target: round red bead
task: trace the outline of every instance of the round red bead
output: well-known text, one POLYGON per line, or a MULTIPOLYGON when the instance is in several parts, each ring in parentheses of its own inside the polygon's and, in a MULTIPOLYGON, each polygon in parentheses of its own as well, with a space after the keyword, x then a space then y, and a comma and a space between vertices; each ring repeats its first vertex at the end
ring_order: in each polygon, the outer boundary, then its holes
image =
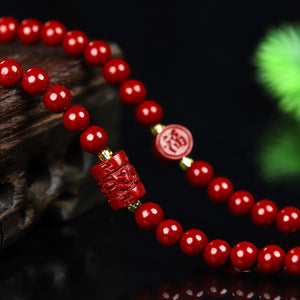
POLYGON ((276 205, 273 201, 267 200, 262 200, 258 202, 252 207, 251 217, 254 223, 259 226, 264 227, 271 225, 275 220, 278 212, 278 209, 276 205))
POLYGON ((251 269, 256 263, 258 252, 258 251, 255 245, 249 242, 245 241, 237 244, 233 247, 231 251, 230 256, 231 261, 234 266, 235 267, 242 271, 251 269))
POLYGON ((184 253, 189 256, 196 256, 200 254, 204 249, 207 243, 207 238, 205 234, 205 233, 200 230, 196 229, 191 229, 183 233, 180 240, 180 247, 183 253, 184 253))
POLYGON ((85 60, 89 65, 94 66, 101 66, 105 64, 111 57, 111 50, 109 44, 101 40, 93 40, 95 41, 90 41, 85 48, 84 52, 84 56, 85 60))
POLYGON ((126 81, 120 86, 119 91, 119 97, 121 101, 125 104, 129 106, 135 106, 139 104, 143 101, 145 100, 147 92, 145 87, 143 83, 139 81, 134 79, 131 79, 126 81))
POLYGON ((174 245, 179 242, 181 235, 182 237, 183 231, 182 227, 177 221, 170 219, 161 222, 158 226, 156 230, 156 237, 159 243, 163 245, 164 246, 169 247, 174 245))
POLYGON ((233 192, 233 186, 230 180, 226 178, 222 177, 217 177, 213 179, 212 179, 207 188, 207 192, 209 197, 213 202, 220 203, 226 202, 231 196, 233 192))
POLYGON ((283 249, 276 245, 268 245, 259 251, 257 259, 259 270, 265 273, 274 273, 281 269, 283 265, 285 253, 284 253, 283 249))
POLYGON ((157 124, 161 121, 163 115, 163 111, 161 107, 156 101, 150 100, 146 100, 139 104, 136 109, 135 113, 135 117, 138 123, 143 126, 153 126, 157 124))
POLYGON ((192 165, 187 169, 186 174, 186 176, 188 181, 192 186, 199 187, 203 187, 205 186, 213 179, 214 173, 213 169, 210 164, 204 161, 196 161, 192 163, 192 165))
POLYGON ((88 43, 88 38, 84 32, 77 30, 73 30, 68 32, 64 35, 62 42, 62 45, 63 49, 67 55, 74 57, 79 56, 82 54, 85 48, 88 43))
POLYGON ((106 131, 102 128, 98 126, 92 125, 94 126, 90 126, 81 133, 80 139, 80 143, 83 149, 88 152, 93 153, 98 153, 107 146, 108 141, 108 137, 106 131))
POLYGON ((108 60, 103 67, 102 73, 104 78, 108 83, 116 85, 121 84, 129 78, 130 74, 131 73, 130 68, 126 61, 120 58, 113 58, 109 60, 108 60))
POLYGON ((285 257, 285 265, 287 272, 293 275, 300 276, 300 247, 296 247, 291 249, 287 252, 287 253, 285 257))
POLYGON ((43 101, 46 108, 50 111, 56 113, 64 112, 66 110, 70 107, 72 101, 72 97, 70 91, 65 87, 61 85, 53 85, 46 91, 43 97, 43 101))
POLYGON ((251 212, 251 210, 255 203, 253 196, 248 192, 246 191, 238 191, 234 193, 233 193, 230 198, 228 204, 231 213, 237 216, 244 216, 251 212))
POLYGON ((26 19, 21 22, 18 27, 17 32, 18 39, 25 45, 33 45, 38 43, 40 38, 40 30, 42 26, 42 25, 38 20, 30 18, 31 19, 26 19))
POLYGON ((151 202, 146 202, 139 207, 135 214, 135 220, 138 226, 143 229, 146 230, 152 230, 156 228, 162 221, 164 217, 164 216, 163 212, 161 208, 158 204, 151 202))
POLYGON ((229 244, 225 241, 220 239, 216 239, 209 242, 206 246, 204 250, 204 257, 206 261, 210 266, 215 267, 220 267, 222 266, 228 261, 230 253, 231 248, 229 244))
POLYGON ((286 207, 279 211, 277 215, 276 222, 278 229, 282 232, 286 234, 291 234, 299 230, 300 228, 300 211, 298 208, 290 206, 291 207, 286 207))
POLYGON ((75 106, 71 106, 68 110, 67 109, 63 115, 63 123, 66 129, 73 132, 78 132, 82 131, 87 128, 90 122, 90 116, 87 110, 83 107, 79 105, 73 105, 75 106))
POLYGON ((49 86, 50 82, 50 80, 49 76, 46 71, 42 69, 37 67, 33 67, 25 71, 22 78, 22 86, 25 91, 26 92, 31 95, 37 95, 41 94, 46 91, 49 86))
POLYGON ((61 44, 63 38, 66 33, 66 28, 61 22, 54 20, 52 20, 47 22, 42 26, 40 34, 41 39, 44 44, 48 46, 57 46, 61 44))
POLYGON ((3 43, 9 43, 13 41, 16 38, 18 23, 14 18, 7 16, 0 18, 0 42, 3 43))
POLYGON ((15 85, 21 80, 23 73, 23 72, 22 68, 20 64, 14 60, 10 59, 6 59, 0 62, 0 85, 4 86, 5 87, 11 87, 15 85))

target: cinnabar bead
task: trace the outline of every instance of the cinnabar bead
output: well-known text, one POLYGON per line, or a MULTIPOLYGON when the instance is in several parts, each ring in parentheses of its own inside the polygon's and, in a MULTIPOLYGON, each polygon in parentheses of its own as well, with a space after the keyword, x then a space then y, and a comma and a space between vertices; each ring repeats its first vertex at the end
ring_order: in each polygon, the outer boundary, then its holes
POLYGON ((44 44, 48 46, 57 46, 61 44, 63 38, 66 33, 66 27, 60 22, 56 20, 50 20, 43 25, 41 29, 40 36, 41 39, 44 44))
POLYGON ((61 85, 53 85, 46 91, 43 97, 43 101, 46 108, 50 111, 55 113, 59 113, 63 112, 69 108, 72 102, 72 97, 70 91, 65 87, 61 85))
POLYGON ((129 78, 130 74, 131 73, 130 68, 126 61, 120 58, 111 58, 111 59, 107 61, 103 67, 102 71, 104 79, 109 83, 114 85, 118 85, 121 84, 129 78))
POLYGON ((161 121, 163 115, 163 111, 161 107, 156 101, 151 100, 147 100, 145 101, 144 101, 138 105, 135 111, 135 117, 138 123, 142 126, 153 126, 157 124, 161 121))
POLYGON ((164 217, 164 216, 163 212, 161 208, 158 204, 151 202, 146 202, 139 207, 135 214, 135 220, 138 226, 143 229, 146 230, 152 230, 156 228, 162 221, 164 217))
POLYGON ((278 209, 276 205, 273 201, 267 200, 259 200, 253 207, 251 213, 251 217, 254 223, 259 226, 264 227, 271 225, 275 220, 278 212, 278 209))
POLYGON ((183 230, 181 225, 176 221, 171 219, 167 219, 167 220, 162 221, 158 226, 156 230, 156 237, 159 243, 164 246, 169 247, 170 247, 178 243, 183 233, 183 230))
POLYGON ((42 69, 37 67, 33 67, 25 71, 22 78, 22 86, 25 91, 26 92, 31 95, 39 95, 45 92, 49 86, 50 82, 50 80, 49 76, 46 71, 42 69))
POLYGON ((229 200, 228 205, 231 212, 233 214, 236 216, 244 216, 251 212, 251 210, 255 203, 253 196, 248 192, 246 191, 237 191, 232 194, 229 200))
POLYGON ((300 276, 300 248, 299 246, 293 248, 288 251, 285 257, 285 265, 287 272, 293 275, 300 276))
POLYGON ((225 241, 220 239, 216 239, 209 242, 206 246, 204 250, 204 257, 206 261, 210 266, 215 267, 219 267, 223 266, 228 260, 230 255, 231 246, 225 241))
POLYGON ((192 165, 187 169, 186 174, 186 176, 188 181, 192 186, 199 187, 203 187, 207 185, 213 179, 214 173, 212 166, 208 163, 204 161, 196 161, 192 163, 192 165))
POLYGON ((183 234, 180 239, 180 247, 183 253, 184 253, 189 256, 196 256, 200 254, 204 249, 207 243, 207 238, 205 234, 205 233, 200 230, 196 229, 190 229, 183 233, 183 234))
POLYGON ((89 65, 94 66, 101 66, 105 64, 111 57, 111 49, 109 45, 109 44, 104 41, 100 40, 94 40, 89 42, 85 48, 84 52, 84 56, 85 60, 89 65))
POLYGON ((23 72, 22 68, 20 64, 14 60, 10 59, 6 59, 0 62, 0 85, 4 86, 5 87, 12 87, 16 85, 21 79, 23 74, 23 72))
POLYGON ((274 273, 280 270, 283 266, 285 253, 283 249, 276 245, 268 245, 261 249, 258 254, 257 261, 257 262, 259 270, 264 273, 274 273))
POLYGON ((82 148, 86 151, 92 153, 98 153, 107 146, 108 141, 108 137, 106 131, 102 128, 98 126, 94 125, 90 126, 81 133, 80 138, 80 143, 82 148))
POLYGON ((233 192, 233 186, 230 180, 226 178, 222 177, 217 177, 213 179, 212 179, 209 184, 207 188, 207 192, 210 199, 214 202, 218 203, 222 203, 228 201, 231 196, 233 192))
POLYGON ((17 31, 17 36, 21 43, 22 43, 29 46, 34 45, 38 43, 40 39, 40 30, 42 26, 42 25, 39 21, 35 19, 30 18, 22 21, 19 25, 17 31))
POLYGON ((278 212, 277 216, 276 221, 277 226, 280 231, 286 234, 291 234, 298 231, 300 228, 300 211, 299 209, 295 207, 290 206, 284 208, 278 212))
POLYGON ((146 88, 142 82, 134 79, 131 79, 127 80, 120 86, 119 91, 119 97, 122 102, 126 105, 131 106, 135 106, 139 104, 143 101, 145 100, 147 92, 146 88))
POLYGON ((71 30, 73 31, 68 31, 64 36, 62 41, 62 45, 63 49, 67 55, 74 57, 80 56, 83 52, 85 48, 88 43, 88 38, 84 32, 77 30, 71 30))
POLYGON ((0 42, 3 43, 9 43, 13 41, 16 38, 18 23, 14 18, 7 16, 0 18, 0 42))
POLYGON ((230 257, 233 266, 243 271, 248 270, 255 266, 257 260, 258 250, 254 244, 246 241, 245 241, 237 243, 231 250, 230 257))
POLYGON ((74 132, 80 132, 87 128, 90 122, 90 116, 87 110, 83 107, 79 105, 74 105, 64 112, 63 117, 63 124, 67 130, 74 132))

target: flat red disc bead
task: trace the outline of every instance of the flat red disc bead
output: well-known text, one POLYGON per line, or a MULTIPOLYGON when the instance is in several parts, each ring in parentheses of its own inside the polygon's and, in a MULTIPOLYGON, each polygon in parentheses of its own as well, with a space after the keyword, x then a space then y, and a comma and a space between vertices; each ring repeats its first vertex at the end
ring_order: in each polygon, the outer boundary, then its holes
POLYGON ((285 251, 284 253, 283 249, 276 245, 268 245, 259 251, 257 259, 258 266, 260 271, 266 273, 274 273, 278 271, 283 267, 284 261, 285 251))
POLYGON ((152 230, 156 228, 162 221, 164 217, 164 216, 163 212, 161 208, 158 204, 151 202, 146 202, 139 207, 135 214, 135 220, 138 226, 143 229, 146 230, 152 230))
POLYGON ((169 247, 174 245, 179 242, 181 235, 182 237, 183 231, 182 226, 176 221, 171 219, 167 219, 167 220, 162 221, 158 226, 156 230, 156 237, 159 243, 164 246, 169 247))
POLYGON ((192 186, 199 187, 203 187, 205 186, 213 179, 214 173, 212 166, 208 163, 204 161, 196 161, 187 169, 186 174, 186 176, 188 181, 192 186))
POLYGON ((142 126, 153 126, 159 123, 162 119, 163 115, 163 111, 161 107, 156 101, 151 100, 147 100, 145 101, 144 101, 138 105, 135 111, 135 117, 138 123, 142 126))
POLYGON ((17 31, 17 36, 21 43, 25 45, 33 45, 38 43, 40 38, 40 30, 42 26, 42 25, 39 21, 35 19, 30 18, 22 21, 19 25, 17 31))
POLYGON ((293 275, 300 276, 300 247, 295 247, 288 251, 285 257, 285 265, 287 272, 293 275))
POLYGON ((230 258, 233 265, 240 270, 244 271, 250 269, 256 265, 258 250, 254 244, 246 241, 244 241, 235 245, 232 249, 230 254, 230 258))
POLYGON ((277 216, 276 221, 277 226, 280 231, 286 234, 291 234, 298 231, 300 228, 300 211, 299 209, 295 207, 290 206, 284 208, 278 212, 277 216))
POLYGON ((264 227, 271 225, 275 220, 278 212, 278 209, 276 205, 273 201, 267 200, 262 200, 258 202, 252 207, 251 217, 254 223, 259 226, 264 227))
POLYGON ((204 250, 204 257, 206 261, 210 266, 215 267, 219 267, 223 266, 228 260, 230 255, 231 246, 225 241, 220 239, 216 239, 209 242, 206 246, 204 250))
POLYGON ((94 66, 101 66, 105 64, 111 57, 111 49, 109 45, 109 44, 104 41, 100 40, 93 40, 95 41, 90 41, 85 48, 84 52, 84 56, 85 60, 89 65, 94 66))
POLYGON ((189 256, 196 256, 200 254, 204 249, 207 243, 207 238, 205 234, 205 233, 200 230, 196 229, 191 229, 185 232, 184 232, 180 239, 180 247, 183 253, 184 253, 189 256))
POLYGON ((43 43, 48 46, 57 46, 61 44, 63 38, 66 33, 66 27, 60 22, 55 20, 51 20, 47 22, 41 27, 40 37, 43 43))
POLYGON ((59 113, 63 112, 69 108, 71 106, 72 98, 70 91, 65 87, 61 85, 53 85, 46 91, 43 97, 43 101, 46 108, 50 111, 55 113, 59 113))
POLYGON ((22 68, 20 64, 14 60, 10 59, 6 59, 0 62, 0 85, 4 86, 5 87, 10 87, 14 86, 21 80, 23 73, 23 72, 22 68))
POLYGON ((92 125, 94 126, 90 126, 81 133, 80 139, 80 143, 83 149, 88 152, 93 153, 98 153, 107 146, 108 141, 108 137, 106 131, 102 128, 98 126, 92 125))
POLYGON ((103 67, 102 73, 104 78, 108 83, 112 84, 117 85, 121 84, 129 78, 130 74, 131 73, 130 68, 126 61, 120 58, 113 58, 109 60, 108 60, 103 67))
POLYGON ((213 179, 212 179, 207 188, 207 192, 209 197, 213 202, 220 203, 226 202, 231 196, 233 192, 233 186, 230 180, 226 178, 222 177, 217 177, 213 179))
POLYGON ((14 18, 7 16, 0 18, 0 42, 3 43, 9 43, 13 41, 16 38, 18 23, 14 18))
POLYGON ((77 30, 73 30, 68 32, 64 35, 62 42, 62 45, 63 49, 67 55, 74 57, 80 56, 83 53, 85 48, 88 43, 88 38, 84 32, 77 30))
POLYGON ((50 82, 50 80, 49 76, 46 71, 42 69, 37 67, 33 67, 25 71, 22 78, 22 86, 25 91, 26 92, 31 95, 37 95, 41 94, 45 92, 49 86, 50 82))
POLYGON ((238 191, 234 193, 233 193, 230 198, 228 204, 231 213, 237 216, 244 216, 251 212, 252 209, 255 203, 253 196, 248 192, 246 191, 238 191))
POLYGON ((63 117, 63 124, 67 130, 74 132, 80 132, 87 128, 90 122, 90 116, 87 110, 83 107, 79 105, 74 105, 64 112, 63 117))
POLYGON ((120 86, 119 91, 119 97, 122 102, 126 105, 131 106, 135 106, 139 104, 143 101, 145 100, 147 92, 146 88, 142 82, 134 79, 131 79, 126 81, 120 86))

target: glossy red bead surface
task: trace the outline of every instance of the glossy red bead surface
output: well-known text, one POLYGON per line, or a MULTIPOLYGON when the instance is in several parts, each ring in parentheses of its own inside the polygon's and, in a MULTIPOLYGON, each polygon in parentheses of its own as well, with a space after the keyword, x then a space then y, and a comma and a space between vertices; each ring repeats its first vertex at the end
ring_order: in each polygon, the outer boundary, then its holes
POLYGON ((98 153, 107 146, 108 141, 108 137, 106 131, 102 128, 98 126, 93 125, 91 126, 90 126, 81 133, 80 138, 80 143, 82 148, 86 151, 92 153, 98 153))
POLYGON ((71 105, 72 101, 72 97, 70 91, 65 87, 61 85, 53 85, 46 91, 43 97, 43 101, 46 108, 50 111, 55 113, 59 113, 63 112, 68 109, 71 105))
POLYGON ((39 21, 35 19, 30 18, 22 21, 19 25, 17 31, 17 36, 20 41, 25 45, 29 45, 30 46, 38 43, 40 39, 40 30, 42 26, 42 25, 39 21))
POLYGON ((255 266, 257 260, 258 250, 254 244, 246 241, 244 241, 235 245, 232 249, 230 254, 230 258, 233 265, 240 270, 245 271, 243 270, 248 270, 255 266))
POLYGON ((286 234, 291 234, 298 231, 300 228, 300 211, 299 209, 295 207, 290 206, 284 208, 278 212, 277 216, 276 221, 277 226, 280 231, 286 234))
POLYGON ((231 246, 225 241, 220 239, 216 239, 209 242, 206 246, 204 250, 204 257, 206 261, 210 266, 215 267, 219 267, 223 266, 228 260, 230 255, 231 246))
POLYGON ((285 265, 287 272, 293 275, 300 276, 300 247, 296 247, 291 249, 290 249, 287 253, 285 257, 285 265))
POLYGON ((20 64, 14 60, 10 59, 6 59, 0 62, 0 85, 4 86, 5 87, 12 87, 16 85, 21 79, 23 74, 23 72, 22 68, 20 64))
POLYGON ((156 237, 159 243, 164 246, 169 247, 174 245, 178 243, 183 233, 183 230, 181 225, 176 221, 171 219, 167 219, 167 220, 162 221, 158 226, 156 230, 156 237))
POLYGON ((90 116, 87 110, 83 107, 79 105, 74 105, 64 112, 63 117, 63 124, 67 130, 74 132, 80 132, 87 128, 90 122, 90 116))
POLYGON ((101 66, 105 64, 111 57, 111 49, 109 45, 109 44, 104 41, 100 40, 94 40, 89 42, 85 48, 84 52, 84 56, 85 60, 89 65, 94 66, 101 66))
POLYGON ((126 105, 131 106, 135 106, 139 104, 143 101, 145 100, 146 96, 147 93, 146 88, 142 82, 134 79, 129 79, 131 80, 127 80, 120 86, 119 91, 119 97, 122 102, 126 105))
POLYGON ((131 73, 130 68, 126 61, 120 58, 113 58, 109 60, 108 60, 103 67, 102 73, 105 80, 109 83, 114 85, 118 85, 121 84, 129 78, 130 74, 131 73))
POLYGON ((203 187, 207 185, 213 179, 214 173, 212 166, 208 163, 204 161, 196 161, 187 169, 186 174, 186 176, 188 181, 192 186, 199 187, 203 187))
POLYGON ((50 80, 49 76, 46 71, 42 69, 37 67, 33 67, 25 71, 22 78, 22 86, 25 91, 26 92, 31 95, 39 95, 45 92, 49 86, 50 82, 50 80))
POLYGON ((284 261, 285 251, 284 253, 283 249, 276 245, 268 245, 259 251, 257 259, 258 267, 261 272, 266 273, 274 273, 278 271, 283 267, 284 261))
POLYGON ((278 212, 278 209, 276 205, 273 201, 267 200, 262 200, 254 204, 251 213, 251 217, 254 223, 259 226, 264 227, 271 225, 275 220, 278 212))
POLYGON ((163 115, 163 111, 161 107, 156 101, 151 100, 147 100, 145 101, 144 101, 138 105, 135 111, 135 117, 138 123, 142 126, 153 126, 159 123, 162 119, 163 115))
POLYGON ((246 191, 237 191, 232 194, 229 200, 228 205, 231 212, 233 214, 237 216, 244 216, 251 212, 252 209, 255 203, 253 196, 250 193, 246 191))
POLYGON ((180 240, 180 247, 183 253, 184 253, 189 256, 196 256, 200 254, 204 249, 207 243, 207 238, 205 234, 205 233, 200 230, 196 229, 190 229, 183 233, 180 240))
POLYGON ((88 38, 84 32, 77 30, 71 30, 73 31, 68 31, 64 36, 62 41, 62 45, 63 49, 67 55, 74 57, 80 56, 84 51, 85 48, 88 43, 88 38))
POLYGON ((48 46, 57 46, 61 44, 63 38, 66 33, 66 27, 60 22, 55 20, 51 20, 47 22, 41 27, 40 37, 43 43, 48 46))
POLYGON ((161 208, 158 204, 151 202, 146 202, 139 207, 135 214, 135 220, 138 226, 143 229, 146 230, 152 230, 156 228, 162 221, 164 217, 164 216, 163 212, 161 208))
POLYGON ((7 16, 0 18, 0 43, 9 43, 13 41, 16 38, 18 23, 14 18, 7 16))
POLYGON ((213 179, 212 179, 209 184, 207 188, 207 192, 210 199, 214 202, 218 203, 222 203, 228 201, 231 196, 233 192, 233 186, 230 180, 226 178, 222 177, 217 177, 213 179))

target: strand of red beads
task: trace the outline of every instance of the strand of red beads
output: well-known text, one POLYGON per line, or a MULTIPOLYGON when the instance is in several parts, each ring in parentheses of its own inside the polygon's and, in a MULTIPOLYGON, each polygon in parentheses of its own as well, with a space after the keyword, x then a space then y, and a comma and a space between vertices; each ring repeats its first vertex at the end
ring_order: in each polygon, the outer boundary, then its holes
MULTIPOLYGON (((139 199, 145 194, 145 190, 133 166, 129 164, 129 160, 124 151, 120 151, 114 154, 107 147, 108 137, 104 129, 98 126, 89 125, 90 121, 89 113, 84 107, 77 105, 71 106, 72 100, 70 91, 65 86, 57 85, 49 87, 51 81, 46 71, 40 68, 30 68, 23 73, 22 68, 18 62, 10 59, 6 59, 0 62, 0 86, 11 87, 21 82, 24 91, 31 95, 42 95, 45 106, 49 111, 62 114, 63 124, 69 131, 80 132, 80 144, 85 151, 97 154, 101 162, 91 168, 91 172, 113 209, 119 209, 125 207, 135 213, 135 220, 139 227, 146 230, 156 230, 156 237, 161 244, 168 247, 179 243, 182 251, 188 256, 196 256, 203 252, 204 257, 208 264, 214 267, 221 267, 230 260, 235 267, 242 271, 256 267, 261 271, 267 273, 275 273, 284 267, 291 274, 300 275, 300 247, 296 247, 285 253, 283 249, 276 245, 268 245, 259 251, 254 244, 244 241, 237 244, 232 248, 226 241, 218 239, 208 242, 205 233, 197 229, 190 229, 183 233, 182 227, 177 221, 170 219, 164 220, 164 213, 158 204, 151 202, 141 204, 139 199), (126 182, 117 180, 121 176, 126 176, 126 182)), ((299 230, 300 214, 298 209, 294 207, 287 207, 279 212, 273 201, 263 200, 254 204, 254 198, 246 191, 238 191, 234 193, 232 184, 227 178, 219 177, 214 178, 214 173, 212 168, 207 162, 199 161, 194 162, 188 155, 192 148, 193 143, 191 134, 185 127, 174 124, 165 126, 159 123, 162 118, 162 109, 156 101, 146 100, 146 88, 141 82, 133 79, 128 79, 130 75, 130 67, 122 58, 111 58, 110 46, 105 42, 100 40, 90 41, 84 33, 77 30, 67 31, 64 25, 57 21, 49 21, 43 25, 35 19, 26 19, 19 24, 13 17, 1 17, 0 22, 0 42, 5 43, 11 42, 17 37, 25 45, 31 46, 41 41, 48 46, 62 46, 65 53, 71 56, 78 56, 83 55, 86 62, 93 66, 103 66, 103 76, 109 84, 120 85, 119 93, 121 101, 128 105, 136 106, 136 119, 143 126, 150 126, 152 131, 155 135, 154 148, 155 155, 163 161, 179 163, 182 168, 187 170, 187 179, 193 185, 199 187, 206 186, 209 197, 217 203, 228 201, 229 207, 233 214, 241 216, 251 212, 253 220, 257 225, 264 226, 270 225, 276 218, 278 228, 283 232, 290 233, 299 230)))

